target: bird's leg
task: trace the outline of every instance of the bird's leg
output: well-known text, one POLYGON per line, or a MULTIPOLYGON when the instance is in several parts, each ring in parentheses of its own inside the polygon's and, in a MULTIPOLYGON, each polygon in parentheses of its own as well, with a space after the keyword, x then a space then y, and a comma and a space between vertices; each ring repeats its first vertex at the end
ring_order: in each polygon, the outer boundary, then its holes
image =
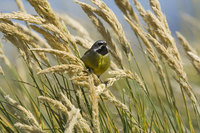
POLYGON ((93 73, 93 70, 91 68, 87 67, 86 67, 89 73, 93 73))
POLYGON ((87 67, 86 68, 87 70, 82 71, 88 74, 94 73, 93 72, 93 70, 91 68, 87 67))
POLYGON ((101 80, 100 76, 97 75, 98 79, 99 79, 101 84, 105 84, 106 87, 109 81, 108 80, 104 81, 101 80))
POLYGON ((103 82, 107 87, 108 82, 108 81, 109 80, 103 82))
POLYGON ((101 83, 105 83, 103 84, 107 85, 108 81, 102 81, 99 74, 98 76, 97 74, 97 76, 101 83))
POLYGON ((103 83, 103 82, 100 77, 100 75, 97 75, 97 76, 101 83, 103 83))

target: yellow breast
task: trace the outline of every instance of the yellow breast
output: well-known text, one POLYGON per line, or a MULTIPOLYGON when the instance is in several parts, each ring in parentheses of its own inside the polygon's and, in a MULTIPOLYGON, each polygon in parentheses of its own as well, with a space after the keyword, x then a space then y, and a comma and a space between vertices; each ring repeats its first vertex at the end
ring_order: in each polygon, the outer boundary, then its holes
POLYGON ((100 75, 106 71, 109 67, 110 65, 110 61, 108 53, 107 55, 103 56, 101 56, 98 62, 98 67, 94 68, 93 70, 95 74, 99 76, 100 75))
POLYGON ((108 69, 110 65, 110 61, 109 54, 107 54, 103 56, 95 52, 90 52, 82 57, 82 61, 84 62, 85 66, 91 69, 93 70, 91 71, 95 72, 93 73, 99 76, 103 73, 108 69))

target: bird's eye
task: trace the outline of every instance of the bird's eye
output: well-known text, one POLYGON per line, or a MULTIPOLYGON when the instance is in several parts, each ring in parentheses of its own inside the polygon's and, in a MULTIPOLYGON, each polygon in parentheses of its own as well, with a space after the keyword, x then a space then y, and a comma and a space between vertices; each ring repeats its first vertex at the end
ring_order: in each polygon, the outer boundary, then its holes
POLYGON ((98 47, 99 46, 103 45, 103 43, 98 43, 98 47))

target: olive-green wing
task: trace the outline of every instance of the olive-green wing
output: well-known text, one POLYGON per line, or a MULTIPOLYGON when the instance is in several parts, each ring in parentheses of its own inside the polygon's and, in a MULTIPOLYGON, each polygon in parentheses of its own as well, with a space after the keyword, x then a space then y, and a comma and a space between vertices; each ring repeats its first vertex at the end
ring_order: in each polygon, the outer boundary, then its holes
POLYGON ((98 63, 100 58, 98 53, 97 53, 93 51, 88 50, 83 56, 81 59, 85 64, 86 66, 93 69, 97 67, 98 67, 99 64, 98 63))

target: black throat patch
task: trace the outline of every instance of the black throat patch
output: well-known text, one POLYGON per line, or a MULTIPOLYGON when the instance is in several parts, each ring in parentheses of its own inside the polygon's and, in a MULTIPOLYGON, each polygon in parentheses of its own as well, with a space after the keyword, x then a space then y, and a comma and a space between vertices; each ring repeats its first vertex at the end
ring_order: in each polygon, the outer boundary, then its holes
POLYGON ((97 48, 96 52, 104 56, 105 55, 108 53, 108 50, 106 46, 104 45, 103 45, 98 49, 97 48))

